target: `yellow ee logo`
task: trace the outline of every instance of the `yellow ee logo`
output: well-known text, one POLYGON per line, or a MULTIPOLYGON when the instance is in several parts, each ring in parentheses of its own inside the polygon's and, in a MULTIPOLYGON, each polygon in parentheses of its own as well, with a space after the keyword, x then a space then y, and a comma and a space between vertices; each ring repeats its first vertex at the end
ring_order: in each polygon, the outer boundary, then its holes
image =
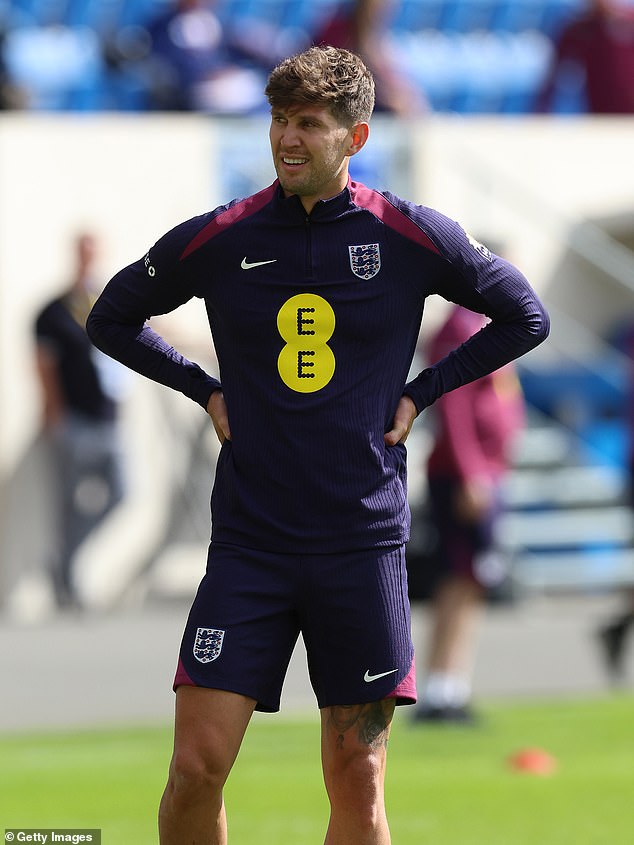
POLYGON ((335 360, 333 352, 327 343, 332 336, 335 326, 335 314, 329 303, 319 295, 306 293, 294 296, 285 302, 278 312, 277 321, 278 330, 285 343, 278 357, 278 371, 284 383, 292 390, 303 393, 315 392, 326 386, 333 376, 335 368, 335 360))

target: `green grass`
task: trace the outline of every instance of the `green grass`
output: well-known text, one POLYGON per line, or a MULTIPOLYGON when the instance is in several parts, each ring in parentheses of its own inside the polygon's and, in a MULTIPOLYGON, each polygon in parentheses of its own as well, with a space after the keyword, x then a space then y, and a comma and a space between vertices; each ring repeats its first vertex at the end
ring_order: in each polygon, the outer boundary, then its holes
MULTIPOLYGON (((584 701, 489 704, 483 708, 483 723, 479 728, 423 727, 410 724, 406 707, 398 712, 390 744, 387 791, 388 811, 394 845, 578 845, 630 845, 634 840, 634 700, 625 694, 584 701), (558 759, 555 774, 545 777, 513 772, 507 764, 510 753, 525 747, 542 747, 558 759)), ((155 815, 171 751, 171 727, 0 736, 0 827, 95 827, 103 829, 103 845, 149 845, 156 842, 155 815)), ((317 715, 304 717, 258 716, 252 724, 226 791, 232 845, 319 845, 323 840, 327 810, 319 765, 319 729, 317 715)))

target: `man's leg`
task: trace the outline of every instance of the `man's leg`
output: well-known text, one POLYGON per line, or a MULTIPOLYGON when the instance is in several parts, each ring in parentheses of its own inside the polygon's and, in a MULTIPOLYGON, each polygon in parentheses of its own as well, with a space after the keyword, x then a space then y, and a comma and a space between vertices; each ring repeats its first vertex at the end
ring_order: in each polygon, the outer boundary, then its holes
POLYGON ((472 669, 475 632, 482 612, 483 590, 474 580, 464 576, 455 576, 447 579, 439 588, 433 604, 433 625, 430 644, 429 671, 438 672, 455 673, 468 676, 472 669))
POLYGON ((628 633, 634 625, 634 587, 628 587, 624 589, 625 608, 606 624, 601 627, 598 632, 599 640, 603 648, 607 668, 613 681, 620 682, 624 680, 625 672, 625 662, 628 633))
POLYGON ((477 629, 483 606, 483 590, 474 580, 466 576, 450 576, 439 586, 433 601, 431 611, 431 625, 426 668, 426 676, 416 717, 420 719, 470 720, 472 716, 469 706, 477 629))
POLYGON ((395 704, 394 698, 372 703, 349 706, 331 706, 321 710, 322 760, 325 783, 332 811, 324 845, 389 845, 391 841, 385 810, 384 791, 387 745, 395 704))
POLYGON ((161 845, 226 845, 227 839, 226 820, 223 799, 223 788, 236 757, 256 703, 253 699, 225 691, 183 685, 177 688, 174 748, 167 785, 161 801, 159 813, 159 836, 161 845))

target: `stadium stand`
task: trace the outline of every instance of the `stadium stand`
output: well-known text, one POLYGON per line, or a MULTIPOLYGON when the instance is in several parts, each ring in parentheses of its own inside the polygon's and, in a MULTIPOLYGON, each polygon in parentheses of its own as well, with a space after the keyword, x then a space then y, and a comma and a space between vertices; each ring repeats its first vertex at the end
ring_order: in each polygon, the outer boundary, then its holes
MULTIPOLYGON (((389 28, 389 48, 406 73, 423 90, 433 111, 467 114, 518 114, 530 112, 551 60, 554 40, 564 24, 586 6, 586 0, 395 0, 387 24, 389 28)), ((150 20, 172 4, 166 0, 0 0, 0 32, 4 31, 4 61, 11 78, 27 92, 27 108, 58 111, 141 110, 147 107, 146 85, 137 60, 144 49, 144 29, 150 20)), ((217 0, 211 7, 230 36, 258 32, 258 24, 273 28, 288 51, 305 45, 335 5, 334 0, 217 0)), ((583 110, 583 102, 572 89, 570 96, 558 99, 555 109, 564 113, 583 110)), ((241 60, 252 69, 254 61, 242 55, 241 60)), ((259 67, 264 79, 267 67, 259 67)))

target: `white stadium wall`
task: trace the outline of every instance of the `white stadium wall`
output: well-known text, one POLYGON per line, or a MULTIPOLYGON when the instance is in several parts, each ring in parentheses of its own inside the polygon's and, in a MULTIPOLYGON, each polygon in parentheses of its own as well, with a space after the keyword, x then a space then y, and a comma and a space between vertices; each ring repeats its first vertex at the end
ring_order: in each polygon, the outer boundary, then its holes
POLYGON ((46 298, 63 288, 72 269, 72 241, 78 230, 94 230, 101 238, 100 272, 105 282, 117 269, 141 257, 158 236, 181 220, 208 210, 212 188, 213 135, 206 120, 196 116, 176 120, 159 117, 138 118, 129 116, 72 117, 17 115, 0 117, 0 403, 0 478, 10 467, 33 436, 38 424, 39 404, 33 365, 32 325, 35 314, 46 298))
POLYGON ((439 208, 460 220, 476 237, 496 239, 552 306, 588 329, 607 337, 616 323, 634 315, 634 255, 631 251, 631 236, 634 231, 634 118, 563 118, 535 117, 518 119, 443 119, 420 128, 418 165, 421 172, 416 182, 420 190, 419 201, 439 208), (621 245, 630 240, 630 251, 621 245))

